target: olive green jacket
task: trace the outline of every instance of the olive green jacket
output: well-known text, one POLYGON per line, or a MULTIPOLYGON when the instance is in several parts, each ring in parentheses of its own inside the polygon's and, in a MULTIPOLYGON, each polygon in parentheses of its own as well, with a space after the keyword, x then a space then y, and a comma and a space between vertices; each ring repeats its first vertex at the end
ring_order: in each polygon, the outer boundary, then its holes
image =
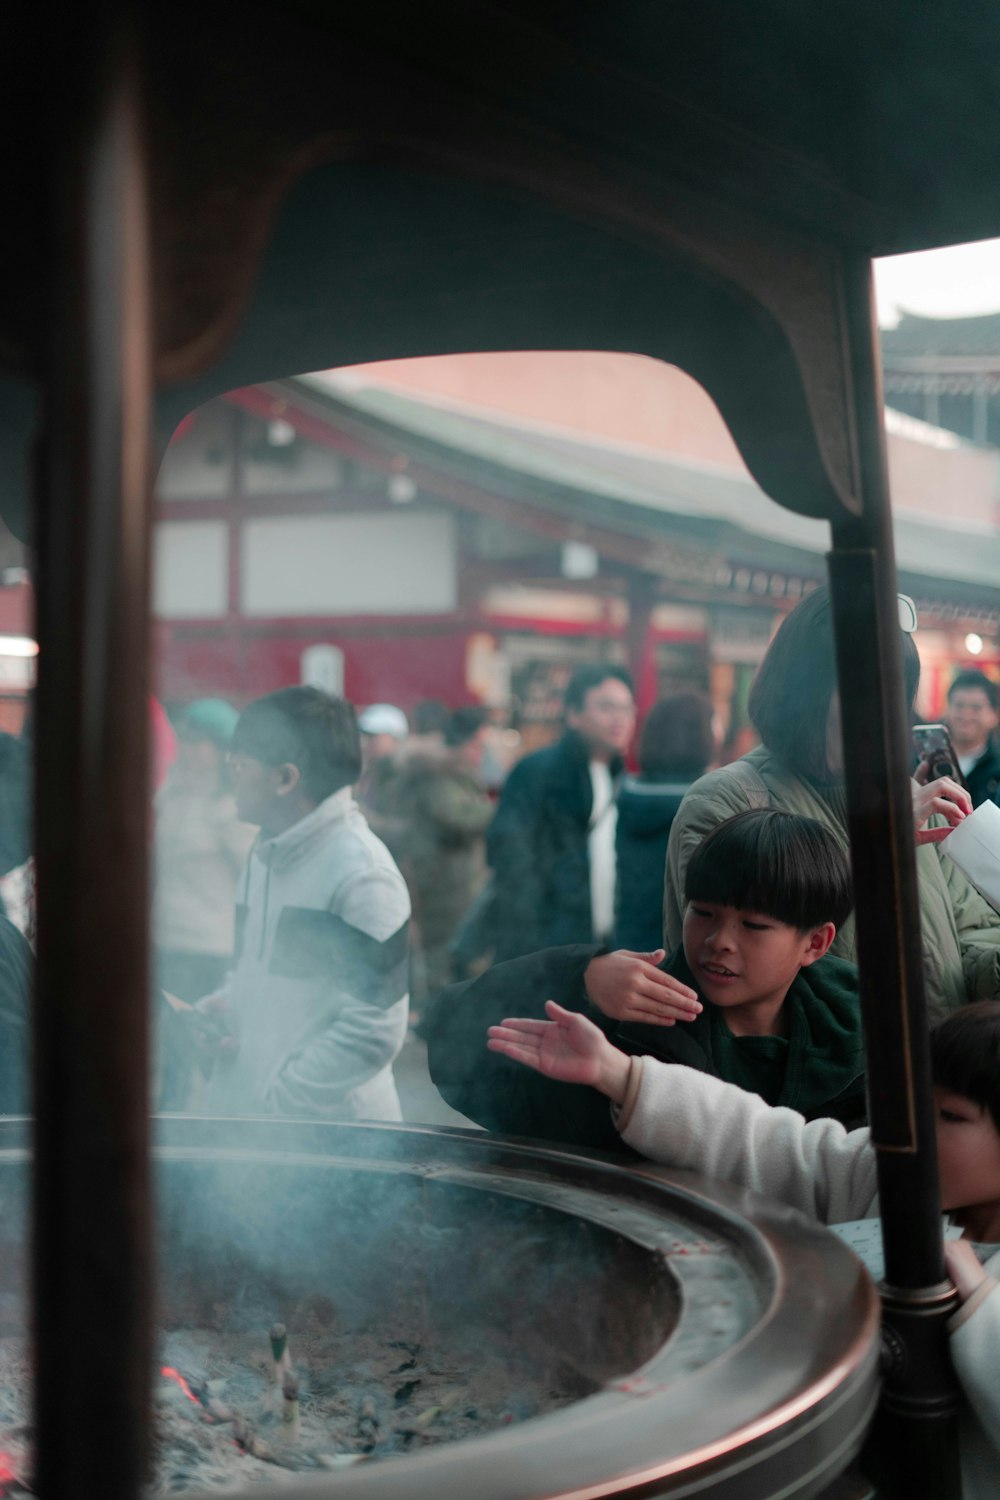
MULTIPOLYGON (((753 806, 765 805, 761 780, 771 806, 817 819, 849 850, 844 787, 817 787, 803 780, 767 749, 760 746, 735 765, 708 773, 691 786, 672 825, 668 848, 664 900, 664 946, 669 952, 681 942, 684 876, 691 853, 708 833, 723 820, 753 806)), ((1000 998, 1000 915, 977 893, 951 859, 932 844, 916 849, 929 1019, 935 1020, 967 1001, 1000 998)), ((839 929, 830 952, 856 962, 854 914, 839 929)))

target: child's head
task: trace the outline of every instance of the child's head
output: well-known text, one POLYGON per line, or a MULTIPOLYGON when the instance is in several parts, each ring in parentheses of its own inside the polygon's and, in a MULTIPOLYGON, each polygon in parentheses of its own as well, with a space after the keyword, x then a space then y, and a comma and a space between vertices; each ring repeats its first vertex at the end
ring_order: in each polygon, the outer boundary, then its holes
POLYGON ((798 972, 824 955, 853 904, 848 860, 834 837, 817 820, 772 809, 757 809, 736 815, 713 830, 693 853, 685 877, 684 951, 699 988, 710 1002, 729 1007, 782 998, 798 972))
POLYGON ((300 686, 276 691, 250 704, 240 717, 234 733, 231 760, 232 777, 240 818, 274 832, 296 820, 335 792, 359 779, 361 764, 360 737, 353 705, 312 687, 300 686))
POLYGON ((932 1076, 936 1087, 968 1098, 989 1113, 996 1128, 1000 1133, 1000 1001, 983 1001, 962 1006, 932 1028, 931 1038, 932 1076))
POLYGON ((998 1214, 995 1227, 982 1233, 992 1239, 1000 1229, 1000 1001, 983 1001, 960 1007, 931 1030, 931 1055, 942 1206, 947 1210, 997 1208, 998 1214))

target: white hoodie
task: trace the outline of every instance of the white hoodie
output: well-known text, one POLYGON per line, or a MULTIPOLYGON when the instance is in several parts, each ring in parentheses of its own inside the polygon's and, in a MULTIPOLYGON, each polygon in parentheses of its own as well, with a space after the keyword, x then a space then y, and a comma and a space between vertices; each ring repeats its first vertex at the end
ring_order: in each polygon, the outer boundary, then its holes
MULTIPOLYGON (((767 1106, 761 1098, 698 1071, 645 1058, 632 1058, 626 1098, 620 1111, 613 1111, 619 1131, 628 1144, 651 1160, 738 1184, 779 1199, 828 1224, 878 1215, 876 1163, 867 1128, 848 1132, 835 1120, 819 1119, 809 1122, 792 1110, 767 1106)), ((967 1403, 959 1418, 964 1500, 996 1500, 1000 1490, 1000 1250, 985 1261, 986 1279, 949 1322, 951 1355, 967 1403)))
POLYGON ((271 1114, 323 1119, 348 1118, 402 1119, 391 1066, 404 1041, 407 1021, 409 897, 403 878, 385 846, 371 831, 347 788, 340 789, 280 836, 258 840, 248 857, 237 914, 236 965, 224 991, 239 1044, 236 1053, 219 1057, 210 1087, 208 1106, 216 1114, 271 1114))

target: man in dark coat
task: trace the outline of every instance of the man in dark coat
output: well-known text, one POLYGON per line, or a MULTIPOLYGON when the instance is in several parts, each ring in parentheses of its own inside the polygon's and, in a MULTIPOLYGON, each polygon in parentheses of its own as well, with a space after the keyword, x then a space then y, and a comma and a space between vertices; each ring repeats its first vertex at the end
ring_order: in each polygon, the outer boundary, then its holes
POLYGON ((988 800, 995 800, 1000 786, 1000 754, 994 736, 1000 717, 1000 697, 996 684, 981 671, 973 669, 959 673, 949 688, 946 717, 962 774, 975 807, 988 800))
POLYGON ((591 663, 574 671, 565 697, 566 732, 557 743, 527 756, 516 765, 506 783, 487 840, 487 857, 494 874, 492 922, 497 962, 557 944, 603 942, 612 936, 614 913, 616 795, 625 753, 634 730, 635 710, 631 678, 623 667, 591 663))

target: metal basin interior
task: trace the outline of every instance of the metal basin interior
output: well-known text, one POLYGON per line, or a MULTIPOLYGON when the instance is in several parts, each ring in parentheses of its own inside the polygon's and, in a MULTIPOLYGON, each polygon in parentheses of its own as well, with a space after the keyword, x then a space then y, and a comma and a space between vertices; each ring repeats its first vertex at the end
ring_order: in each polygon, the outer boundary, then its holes
MULTIPOLYGON (((244 1287, 265 1288, 274 1307, 319 1294, 331 1300, 344 1327, 383 1327, 387 1338, 418 1309, 428 1334, 450 1358, 508 1360, 571 1391, 567 1405, 483 1436, 423 1449, 335 1474, 282 1476, 282 1485, 253 1485, 260 1500, 294 1489, 323 1494, 509 1500, 548 1494, 810 1496, 841 1471, 860 1444, 876 1398, 877 1301, 872 1284, 837 1240, 791 1211, 684 1174, 621 1164, 596 1155, 452 1130, 168 1117, 159 1122, 156 1173, 159 1208, 159 1301, 166 1326, 182 1306, 238 1300, 244 1287)), ((0 1317, 6 1334, 26 1319, 23 1277, 28 1172, 23 1123, 0 1126, 0 1317)))

